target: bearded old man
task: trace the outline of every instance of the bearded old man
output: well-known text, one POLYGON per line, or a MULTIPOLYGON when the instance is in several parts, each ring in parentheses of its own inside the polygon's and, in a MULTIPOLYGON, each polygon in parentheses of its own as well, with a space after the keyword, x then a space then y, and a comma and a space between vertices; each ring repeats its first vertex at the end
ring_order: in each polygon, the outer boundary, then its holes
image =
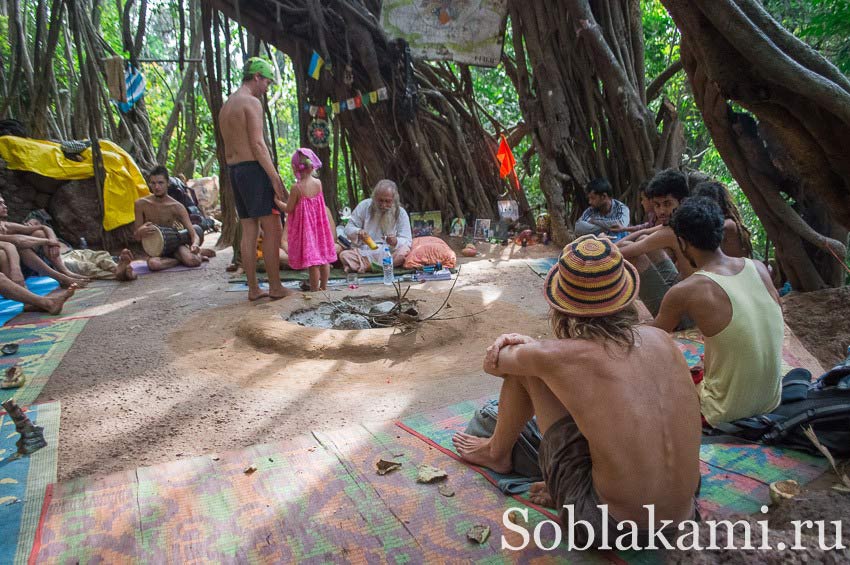
POLYGON ((363 273, 367 271, 372 263, 380 264, 384 251, 384 247, 389 246, 392 254, 394 266, 401 266, 410 251, 412 242, 412 231, 408 214, 400 205, 400 200, 397 186, 393 181, 385 179, 378 182, 372 191, 372 197, 359 203, 353 212, 345 228, 345 236, 352 242, 353 248, 341 251, 339 257, 345 271, 363 273), (367 243, 368 237, 378 246, 373 251, 367 243))

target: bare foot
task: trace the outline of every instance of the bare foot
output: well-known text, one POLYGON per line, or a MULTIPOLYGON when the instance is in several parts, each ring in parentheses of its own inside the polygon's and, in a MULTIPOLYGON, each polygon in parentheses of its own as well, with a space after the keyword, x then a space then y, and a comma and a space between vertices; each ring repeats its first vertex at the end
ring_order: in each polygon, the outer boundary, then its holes
POLYGON ((75 286, 75 288, 82 288, 86 286, 89 281, 86 279, 84 280, 70 277, 65 275, 60 274, 56 278, 60 284, 61 287, 68 289, 72 286, 75 286))
POLYGON ((476 465, 488 468, 497 473, 506 474, 512 470, 511 452, 509 450, 505 457, 496 458, 491 452, 490 445, 490 438, 482 438, 470 435, 462 432, 458 432, 453 436, 452 441, 456 450, 463 460, 476 465))
POLYGON ((132 268, 131 263, 133 259, 133 253, 128 249, 123 249, 119 256, 119 260, 116 267, 115 274, 117 280, 121 281, 134 280, 136 275, 132 268))
POLYGON ((44 310, 53 315, 57 315, 61 312, 65 302, 71 298, 79 287, 78 283, 71 283, 68 288, 51 294, 44 298, 47 303, 46 307, 44 310))
POLYGON ((269 296, 268 292, 258 288, 256 289, 249 289, 248 293, 248 297, 249 301, 255 301, 269 296))
POLYGON ((206 248, 201 248, 199 251, 200 255, 206 258, 216 257, 216 252, 212 249, 206 248))
POLYGON ((273 300, 277 300, 282 299, 295 294, 295 291, 286 288, 282 288, 280 292, 269 293, 270 298, 273 300))
POLYGON ((529 491, 529 500, 533 503, 542 506, 553 508, 555 507, 553 499, 550 495, 547 487, 544 482, 536 482, 531 484, 529 491))

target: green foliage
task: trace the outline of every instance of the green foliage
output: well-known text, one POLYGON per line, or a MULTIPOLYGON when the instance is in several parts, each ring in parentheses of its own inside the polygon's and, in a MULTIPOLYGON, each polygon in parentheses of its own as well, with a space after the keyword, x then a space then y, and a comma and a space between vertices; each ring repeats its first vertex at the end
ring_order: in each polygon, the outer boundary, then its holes
POLYGON ((850 73, 850 0, 765 0, 764 6, 784 27, 816 49, 829 59, 845 74, 850 73))

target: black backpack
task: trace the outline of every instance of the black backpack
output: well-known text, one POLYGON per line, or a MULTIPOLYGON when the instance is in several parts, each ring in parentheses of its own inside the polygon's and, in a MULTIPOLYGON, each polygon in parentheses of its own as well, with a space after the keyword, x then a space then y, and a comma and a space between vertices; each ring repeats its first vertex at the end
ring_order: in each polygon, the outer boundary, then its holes
POLYGON ((845 360, 811 383, 811 372, 804 369, 793 369, 783 379, 781 404, 772 412, 715 426, 716 430, 713 435, 718 433, 781 447, 788 447, 818 455, 822 455, 802 431, 810 425, 819 440, 836 459, 850 456, 850 354, 845 360))

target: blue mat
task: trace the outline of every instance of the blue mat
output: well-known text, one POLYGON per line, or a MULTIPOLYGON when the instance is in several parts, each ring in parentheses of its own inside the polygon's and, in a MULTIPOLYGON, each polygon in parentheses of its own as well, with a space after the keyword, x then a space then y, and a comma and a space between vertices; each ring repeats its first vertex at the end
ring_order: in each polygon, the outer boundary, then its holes
POLYGON ((56 481, 57 473, 59 421, 60 417, 60 403, 56 401, 27 407, 27 414, 34 424, 44 428, 44 435, 48 445, 29 456, 17 457, 15 443, 19 437, 12 421, 4 412, 0 412, 0 525, 0 563, 26 563, 35 538, 47 485, 56 481))
POLYGON ((527 261, 528 264, 533 271, 538 274, 544 276, 548 274, 548 273, 558 260, 558 257, 550 257, 548 258, 540 258, 527 261))
MULTIPOLYGON (((26 279, 26 285, 29 290, 37 295, 44 296, 56 289, 59 285, 58 281, 49 277, 31 277, 26 279)), ((0 299, 0 326, 5 325, 6 322, 23 312, 24 304, 8 299, 0 299)))

